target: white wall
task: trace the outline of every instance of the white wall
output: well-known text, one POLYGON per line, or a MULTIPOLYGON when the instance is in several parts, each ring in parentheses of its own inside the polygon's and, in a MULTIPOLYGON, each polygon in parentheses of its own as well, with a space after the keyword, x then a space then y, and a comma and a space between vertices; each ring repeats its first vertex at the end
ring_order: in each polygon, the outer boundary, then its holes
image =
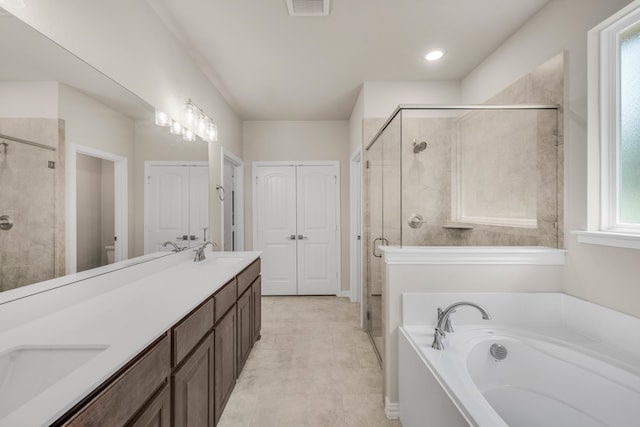
POLYGON ((349 155, 349 121, 244 121, 243 126, 243 156, 245 164, 245 249, 252 250, 253 246, 252 161, 322 160, 340 160, 340 192, 341 214, 340 224, 341 232, 342 270, 341 274, 342 290, 349 290, 349 155))
POLYGON ((631 249, 623 249, 577 243, 576 238, 572 231, 585 230, 587 223, 587 31, 629 3, 629 0, 553 0, 462 81, 462 102, 481 102, 553 55, 566 50, 567 61, 564 120, 565 138, 565 240, 568 251, 562 290, 572 295, 636 316, 640 316, 640 286, 637 279, 640 274, 639 251, 631 249))
POLYGON ((14 82, 0 81, 0 117, 9 118, 58 118, 58 86, 57 82, 14 82))
POLYGON ((456 81, 389 82, 372 81, 364 82, 364 118, 388 118, 399 104, 456 104, 460 102, 460 82, 456 81))

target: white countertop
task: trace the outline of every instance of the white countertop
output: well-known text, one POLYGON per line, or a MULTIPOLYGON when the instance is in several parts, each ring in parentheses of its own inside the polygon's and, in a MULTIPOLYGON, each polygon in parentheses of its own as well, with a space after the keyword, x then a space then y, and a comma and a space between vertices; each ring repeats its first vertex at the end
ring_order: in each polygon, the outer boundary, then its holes
MULTIPOLYGON (((0 421, 0 426, 27 426, 49 425, 102 383, 244 268, 260 256, 260 252, 207 252, 207 260, 194 264, 192 252, 184 252, 126 268, 133 279, 128 283, 116 285, 113 290, 101 290, 96 296, 86 291, 95 279, 91 278, 60 288, 66 293, 75 292, 83 294, 82 300, 40 316, 34 316, 24 323, 0 332, 0 355, 17 347, 34 345, 39 346, 108 346, 108 348, 25 404, 17 408, 0 421), (136 269, 152 269, 157 262, 158 270, 139 278, 136 269), (218 257, 242 257, 236 262, 215 262, 218 257)), ((59 289, 54 289, 39 295, 32 309, 37 310, 49 296, 54 300, 59 289)), ((29 297, 20 300, 21 310, 29 307, 29 297)), ((14 303, 10 302, 0 306, 0 315, 14 303)), ((99 277, 103 280, 112 272, 99 277)))

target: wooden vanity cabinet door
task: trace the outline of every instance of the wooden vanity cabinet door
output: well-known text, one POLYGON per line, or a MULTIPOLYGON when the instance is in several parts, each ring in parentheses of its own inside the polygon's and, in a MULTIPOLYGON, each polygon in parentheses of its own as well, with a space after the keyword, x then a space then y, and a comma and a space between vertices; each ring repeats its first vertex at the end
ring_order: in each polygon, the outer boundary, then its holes
POLYGON ((251 308, 251 293, 249 289, 237 301, 238 342, 237 367, 237 376, 239 376, 242 370, 251 350, 253 342, 254 330, 251 321, 252 317, 251 308))
POLYGON ((218 322, 214 328, 214 372, 215 388, 214 392, 215 412, 215 423, 217 424, 228 399, 235 385, 236 377, 236 310, 232 309, 218 322))
POLYGON ((174 403, 173 411, 174 427, 202 427, 214 425, 214 379, 213 375, 214 363, 214 347, 213 336, 211 332, 200 344, 192 354, 185 359, 184 364, 175 371, 172 377, 173 399, 174 403))
POLYGON ((253 283, 251 287, 251 305, 253 333, 253 340, 254 342, 260 339, 261 335, 261 277, 259 276, 253 283))
POLYGON ((158 393, 142 412, 128 427, 166 427, 170 425, 171 421, 171 404, 170 385, 167 383, 158 393))
POLYGON ((167 380, 170 372, 170 348, 169 339, 166 335, 143 352, 141 356, 123 373, 116 378, 102 391, 67 421, 62 425, 69 426, 121 426, 131 422, 134 416, 144 407, 167 380))

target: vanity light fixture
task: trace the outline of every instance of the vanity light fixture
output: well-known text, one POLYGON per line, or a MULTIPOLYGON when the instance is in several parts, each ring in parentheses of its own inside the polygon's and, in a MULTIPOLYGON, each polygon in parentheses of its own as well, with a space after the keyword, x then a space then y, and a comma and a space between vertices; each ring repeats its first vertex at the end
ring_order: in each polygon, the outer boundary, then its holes
POLYGON ((184 141, 197 141, 199 137, 208 142, 213 142, 218 140, 218 132, 217 127, 212 118, 189 99, 184 107, 183 121, 180 122, 170 118, 166 113, 156 110, 155 113, 155 124, 164 127, 168 127, 171 134, 182 135, 184 141), (181 124, 186 122, 186 125, 181 124))
POLYGON ((434 49, 428 52, 425 56, 426 60, 431 62, 436 61, 440 59, 444 56, 445 52, 444 49, 443 49, 437 48, 439 49, 434 49))
POLYGON ((155 124, 159 126, 164 127, 170 126, 171 122, 171 120, 167 114, 163 112, 156 110, 155 115, 155 124))

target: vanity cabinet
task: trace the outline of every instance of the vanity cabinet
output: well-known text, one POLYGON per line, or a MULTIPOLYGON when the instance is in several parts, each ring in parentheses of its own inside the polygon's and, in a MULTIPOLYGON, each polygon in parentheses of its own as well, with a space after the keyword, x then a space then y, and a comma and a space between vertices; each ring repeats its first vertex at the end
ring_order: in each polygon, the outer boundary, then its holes
POLYGON ((166 387, 170 371, 170 340, 166 333, 161 339, 149 347, 120 374, 102 390, 85 404, 70 418, 61 424, 54 424, 74 427, 81 426, 116 426, 134 423, 139 414, 148 416, 147 412, 159 412, 162 417, 166 417, 169 408, 160 402, 153 400, 160 388, 166 387), (162 407, 158 410, 148 411, 150 406, 156 407, 159 403, 162 407))
POLYGON ((259 258, 207 298, 119 372, 54 424, 58 426, 139 426, 212 427, 217 424, 255 341, 259 337, 261 321, 260 259, 259 258))

